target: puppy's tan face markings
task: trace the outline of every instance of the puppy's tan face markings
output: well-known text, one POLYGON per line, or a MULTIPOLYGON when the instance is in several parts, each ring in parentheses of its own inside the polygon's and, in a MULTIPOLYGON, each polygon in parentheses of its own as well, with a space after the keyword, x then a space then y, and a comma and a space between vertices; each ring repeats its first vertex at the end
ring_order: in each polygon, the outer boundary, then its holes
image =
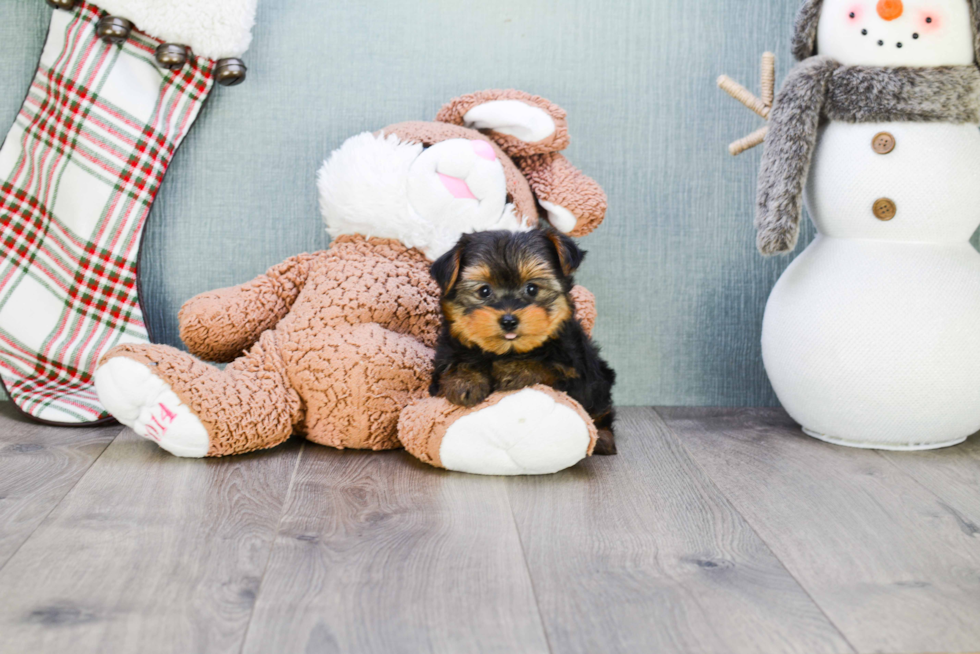
POLYGON ((517 261, 495 267, 491 263, 480 261, 466 266, 460 273, 453 300, 443 300, 443 308, 453 336, 465 345, 500 355, 529 352, 541 346, 559 330, 561 325, 572 316, 571 306, 551 265, 530 252, 521 252, 517 261), (501 320, 508 315, 517 319, 518 324, 515 330, 508 332, 501 326, 501 320))
POLYGON ((495 279, 493 272, 489 265, 482 263, 477 263, 466 268, 462 271, 461 280, 461 284, 469 284, 475 287, 486 284, 492 285, 499 284, 499 280, 495 279))

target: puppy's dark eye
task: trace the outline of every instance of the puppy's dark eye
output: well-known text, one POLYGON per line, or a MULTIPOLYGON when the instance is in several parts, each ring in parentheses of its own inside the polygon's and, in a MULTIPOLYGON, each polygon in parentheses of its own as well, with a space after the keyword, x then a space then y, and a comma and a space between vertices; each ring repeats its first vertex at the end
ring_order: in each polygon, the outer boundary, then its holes
POLYGON ((533 283, 528 283, 525 288, 525 293, 529 296, 533 298, 538 294, 539 289, 537 285, 533 283))
POLYGON ((490 286, 484 285, 479 288, 477 292, 480 298, 485 299, 489 298, 492 294, 492 290, 490 286))

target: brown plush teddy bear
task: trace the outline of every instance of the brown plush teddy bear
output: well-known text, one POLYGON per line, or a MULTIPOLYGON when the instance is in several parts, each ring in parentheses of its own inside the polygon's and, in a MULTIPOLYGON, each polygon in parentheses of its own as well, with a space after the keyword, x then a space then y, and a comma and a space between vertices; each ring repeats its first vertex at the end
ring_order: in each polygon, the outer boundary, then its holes
MULTIPOLYGON (((439 289, 428 272, 432 261, 452 247, 463 233, 494 229, 535 229, 542 211, 553 226, 576 237, 590 232, 603 220, 607 201, 601 188, 557 153, 569 144, 564 110, 542 98, 512 90, 482 92, 455 99, 440 111, 435 122, 407 122, 349 138, 324 164, 318 176, 321 207, 332 243, 326 251, 293 257, 246 284, 199 295, 186 303, 179 314, 181 335, 191 354, 163 345, 121 345, 104 356, 96 375, 96 386, 103 405, 120 421, 175 455, 193 457, 232 455, 275 446, 296 433, 324 446, 380 450, 402 447, 431 465, 480 474, 543 474, 567 468, 591 453, 597 432, 583 409, 566 395, 542 386, 492 396, 475 408, 464 409, 428 395, 434 346, 440 326, 439 289), (190 355, 229 365, 223 371, 190 355)), ((589 330, 594 322, 594 302, 587 290, 575 290, 578 317, 589 330)))

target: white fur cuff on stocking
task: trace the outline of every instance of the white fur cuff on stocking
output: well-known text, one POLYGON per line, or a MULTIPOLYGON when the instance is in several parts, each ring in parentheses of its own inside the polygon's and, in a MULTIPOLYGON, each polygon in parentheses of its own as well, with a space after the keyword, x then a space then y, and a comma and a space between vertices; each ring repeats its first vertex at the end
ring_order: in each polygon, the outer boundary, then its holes
POLYGON ((189 46, 195 54, 213 60, 241 56, 247 51, 251 41, 256 12, 257 0, 97 0, 96 4, 102 9, 112 15, 128 19, 140 30, 166 42, 189 46))

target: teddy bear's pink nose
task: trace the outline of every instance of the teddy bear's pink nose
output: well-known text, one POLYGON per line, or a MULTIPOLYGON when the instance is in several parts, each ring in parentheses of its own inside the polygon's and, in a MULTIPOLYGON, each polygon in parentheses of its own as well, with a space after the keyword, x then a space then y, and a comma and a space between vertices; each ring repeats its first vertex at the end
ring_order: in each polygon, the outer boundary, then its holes
POLYGON ((474 150, 477 155, 489 161, 495 161, 497 158, 496 154, 492 146, 488 142, 481 140, 472 140, 471 142, 474 150))

